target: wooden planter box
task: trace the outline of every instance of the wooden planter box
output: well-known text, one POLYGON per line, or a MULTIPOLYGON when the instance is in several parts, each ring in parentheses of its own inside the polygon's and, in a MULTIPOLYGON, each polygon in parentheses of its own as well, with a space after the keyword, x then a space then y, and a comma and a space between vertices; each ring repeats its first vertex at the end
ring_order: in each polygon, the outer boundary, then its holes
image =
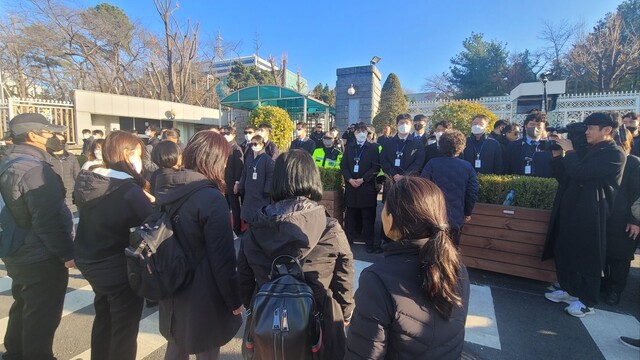
POLYGON ((319 204, 325 206, 330 216, 338 220, 341 226, 343 226, 345 206, 344 203, 344 190, 336 190, 332 191, 323 191, 323 197, 319 204))
POLYGON ((460 249, 464 264, 468 267, 486 270, 543 281, 556 282, 555 262, 553 260, 541 261, 544 246, 551 213, 549 210, 544 210, 477 203, 474 208, 471 221, 464 226, 460 243, 460 249))

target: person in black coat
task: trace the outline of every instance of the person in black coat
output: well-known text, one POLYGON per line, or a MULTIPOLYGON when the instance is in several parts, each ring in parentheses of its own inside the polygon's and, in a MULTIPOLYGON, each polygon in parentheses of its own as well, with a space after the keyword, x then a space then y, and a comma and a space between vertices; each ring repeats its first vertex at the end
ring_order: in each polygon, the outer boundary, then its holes
POLYGON ((239 235, 241 232, 241 214, 240 195, 235 191, 235 185, 240 183, 242 172, 244 168, 244 156, 242 150, 239 145, 235 142, 236 132, 235 128, 228 126, 224 126, 221 133, 229 143, 231 147, 225 170, 225 177, 224 177, 226 185, 225 192, 225 196, 231 211, 233 222, 232 222, 234 234, 239 235))
POLYGON ((392 185, 381 215, 384 230, 392 241, 384 246, 385 257, 361 272, 355 298, 356 306, 348 333, 345 360, 360 359, 434 359, 455 360, 460 359, 464 345, 465 323, 468 310, 470 289, 469 278, 460 256, 447 235, 447 219, 444 196, 437 186, 428 180, 416 177, 405 177, 392 185))
POLYGON ((154 148, 151 154, 151 160, 156 165, 157 169, 151 176, 149 180, 150 186, 150 191, 152 195, 156 196, 156 183, 157 177, 161 174, 170 173, 178 170, 181 166, 181 148, 176 143, 169 141, 162 141, 154 148))
POLYGON ((273 174, 274 161, 265 151, 265 143, 260 135, 255 135, 252 139, 250 152, 246 159, 239 184, 235 185, 234 193, 240 193, 243 197, 243 201, 241 209, 241 219, 250 224, 252 223, 254 218, 261 208, 269 204, 270 200, 271 183, 273 174))
POLYGON ((495 122, 493 127, 493 131, 487 135, 488 137, 493 139, 497 141, 502 146, 503 150, 508 145, 509 141, 504 135, 503 131, 506 126, 511 125, 508 121, 501 119, 495 122))
POLYGON ((8 145, 0 158, 0 189, 5 205, 0 212, 0 221, 2 225, 2 259, 11 283, 11 296, 14 300, 10 307, 4 342, 6 359, 53 359, 54 334, 60 323, 69 276, 68 269, 74 267, 73 236, 72 216, 65 202, 65 188, 60 178, 47 162, 46 143, 54 136, 53 132, 65 131, 66 127, 52 124, 40 113, 23 113, 12 118, 9 124, 13 145, 8 145))
POLYGON ((540 145, 547 121, 547 116, 544 112, 534 111, 525 117, 524 126, 526 133, 521 139, 508 144, 504 153, 505 157, 504 161, 506 174, 521 175, 541 177, 553 177, 551 162, 552 162, 552 156, 551 151, 543 151, 540 145))
POLYGON ((309 138, 315 142, 315 148, 318 148, 323 147, 323 135, 324 137, 325 133, 323 130, 323 124, 321 123, 317 123, 315 127, 315 129, 309 136, 309 138))
POLYGON ((316 142, 311 139, 307 136, 307 128, 306 124, 302 123, 298 123, 295 130, 296 138, 291 142, 290 149, 301 149, 307 151, 311 156, 316 148, 316 142))
POLYGON ((465 149, 465 138, 463 134, 455 129, 444 133, 440 138, 439 144, 442 156, 434 159, 425 165, 421 177, 433 181, 443 192, 446 200, 449 229, 449 234, 455 246, 459 244, 464 223, 471 220, 471 214, 477 200, 479 188, 476 172, 468 162, 458 158, 459 154, 465 149))
POLYGON ((337 220, 326 216, 325 208, 317 203, 322 198, 322 186, 318 169, 310 155, 301 150, 294 150, 283 153, 276 161, 272 189, 269 189, 275 202, 259 211, 255 221, 243 237, 238 257, 238 266, 242 303, 248 307, 257 289, 269 279, 272 261, 279 255, 288 255, 301 260, 306 283, 312 288, 317 310, 322 314, 323 351, 321 359, 331 360, 343 358, 345 346, 345 328, 349 323, 353 310, 353 288, 354 265, 353 256, 345 235, 337 220))
POLYGON ((606 294, 605 302, 610 305, 617 305, 620 300, 620 296, 625 288, 631 262, 634 258, 634 254, 637 244, 637 239, 640 232, 640 221, 633 216, 631 209, 635 199, 640 198, 640 158, 629 154, 633 139, 630 131, 626 130, 626 136, 623 140, 619 140, 623 149, 627 154, 621 185, 615 198, 607 224, 607 231, 606 235, 607 245, 606 260, 603 283, 606 294))
POLYGON ((244 141, 240 144, 240 146, 243 152, 243 160, 246 160, 246 156, 249 154, 251 145, 251 140, 255 134, 256 133, 256 129, 253 125, 249 125, 245 127, 244 132, 244 138, 243 136, 244 141))
POLYGON ((549 226, 548 235, 543 254, 543 260, 555 258, 557 276, 561 289, 544 295, 547 299, 554 302, 566 302, 570 304, 565 310, 572 316, 581 317, 594 313, 593 308, 598 302, 602 272, 605 266, 607 218, 614 205, 614 200, 621 182, 625 159, 625 154, 612 139, 612 130, 618 126, 609 115, 597 112, 588 116, 583 123, 588 126, 586 133, 586 141, 589 145, 588 149, 574 148, 572 141, 567 139, 560 139, 556 141, 567 153, 562 157, 562 151, 553 150, 554 158, 553 162, 554 174, 559 183, 549 226))
POLYGON ((48 161, 54 170, 61 178, 65 187, 66 193, 66 202, 72 213, 76 212, 76 207, 73 202, 72 195, 76 179, 80 171, 80 166, 77 157, 65 150, 66 138, 62 133, 58 133, 47 143, 48 161))
POLYGON ((350 124, 349 126, 342 135, 341 138, 344 146, 354 143, 355 143, 355 133, 354 135, 356 124, 350 124))
POLYGON ((393 138, 393 136, 391 132, 391 127, 388 125, 384 125, 386 126, 383 126, 381 135, 377 138, 377 142, 380 146, 384 146, 385 143, 393 138))
POLYGON ((470 163, 478 173, 487 174, 502 174, 504 170, 503 166, 502 149, 499 143, 493 139, 487 137, 486 132, 488 121, 486 115, 477 115, 472 121, 472 135, 467 138, 467 145, 462 155, 463 159, 470 163))
POLYGON ((452 129, 452 123, 446 120, 442 120, 436 124, 434 133, 435 137, 435 143, 429 144, 425 148, 425 166, 431 159, 442 156, 439 151, 439 146, 438 142, 442 134, 447 130, 452 129))
POLYGON ((358 229, 360 227, 365 241, 367 252, 381 252, 379 239, 374 238, 377 201, 376 177, 380 169, 379 151, 378 145, 367 141, 368 130, 366 124, 360 122, 355 129, 356 142, 347 146, 342 158, 340 165, 341 172, 344 179, 345 186, 346 230, 349 240, 352 241, 360 235, 358 229))
POLYGON ((133 292, 129 284, 124 250, 129 246, 129 238, 130 228, 139 226, 152 212, 151 200, 152 196, 147 193, 148 184, 142 175, 142 163, 143 143, 136 135, 122 131, 113 131, 106 137, 103 149, 104 167, 98 167, 90 171, 83 170, 79 175, 73 195, 79 210, 79 219, 74 245, 76 265, 95 293, 94 305, 95 315, 91 336, 92 359, 125 360, 134 360, 136 357, 139 322, 142 314, 143 299, 133 292))
POLYGON ((262 123, 264 124, 260 124, 256 133, 256 134, 261 136, 263 140, 264 146, 264 152, 274 160, 276 159, 279 154, 279 150, 275 144, 269 140, 270 134, 272 130, 271 124, 266 123, 262 123))
POLYGON ((170 360, 187 359, 190 354, 196 354, 196 358, 217 359, 222 346, 232 339, 242 324, 241 313, 244 309, 239 294, 236 258, 228 206, 221 190, 224 186, 224 171, 230 148, 222 135, 206 130, 197 133, 188 143, 183 153, 184 169, 159 176, 157 181, 158 191, 157 204, 169 208, 182 197, 189 196, 171 220, 177 239, 192 256, 198 256, 192 281, 170 298, 160 301, 160 332, 168 341, 165 359, 170 360))
POLYGON ((631 155, 640 157, 640 133, 639 129, 640 123, 638 116, 635 112, 630 112, 622 115, 622 123, 625 127, 625 128, 631 132, 633 139, 631 151, 631 155))
POLYGON ((151 160, 151 154, 156 146, 160 143, 159 134, 159 128, 154 125, 149 125, 145 131, 145 134, 148 138, 144 149, 143 160, 143 165, 144 175, 149 181, 152 174, 157 170, 158 170, 158 166, 151 160))
POLYGON ((414 130, 413 135, 416 140, 420 140, 423 144, 423 146, 427 146, 428 138, 429 138, 429 134, 427 130, 427 122, 428 118, 422 114, 417 114, 413 119, 413 126, 414 130))

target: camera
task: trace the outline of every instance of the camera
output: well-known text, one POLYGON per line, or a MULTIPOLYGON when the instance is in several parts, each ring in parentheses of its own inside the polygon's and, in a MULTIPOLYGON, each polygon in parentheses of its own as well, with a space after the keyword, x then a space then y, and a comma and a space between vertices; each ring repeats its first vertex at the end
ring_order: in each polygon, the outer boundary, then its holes
MULTIPOLYGON (((569 123, 564 127, 547 127, 546 131, 550 133, 554 132, 558 134, 567 134, 567 139, 571 140, 574 148, 579 152, 586 149, 588 145, 586 138, 587 125, 582 122, 569 123)), ((540 149, 545 151, 550 150, 561 150, 561 147, 553 140, 540 141, 540 149)))

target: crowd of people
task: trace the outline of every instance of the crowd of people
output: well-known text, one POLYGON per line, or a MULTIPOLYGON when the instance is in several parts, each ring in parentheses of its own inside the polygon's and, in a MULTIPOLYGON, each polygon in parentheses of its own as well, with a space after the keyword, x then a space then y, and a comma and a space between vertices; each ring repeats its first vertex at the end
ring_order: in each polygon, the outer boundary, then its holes
MULTIPOLYGON (((0 192, 6 204, 0 213, 1 228, 0 253, 12 280, 13 303, 9 315, 3 359, 53 359, 52 347, 55 330, 60 322, 69 268, 77 267, 93 288, 95 315, 91 337, 92 359, 135 359, 138 327, 145 301, 130 289, 124 252, 129 243, 129 231, 154 212, 181 204, 171 220, 177 237, 194 264, 194 279, 175 295, 159 301, 160 331, 169 343, 164 359, 219 358, 220 348, 236 334, 258 288, 268 281, 272 261, 279 255, 289 255, 302 262, 306 283, 311 287, 322 325, 323 359, 400 358, 459 359, 464 341, 464 325, 469 303, 469 278, 458 251, 463 227, 470 220, 479 191, 477 174, 508 174, 556 178, 559 183, 544 257, 555 259, 558 279, 553 291, 544 295, 552 302, 567 302, 566 313, 579 317, 592 314, 603 290, 606 304, 619 303, 640 232, 640 221, 631 210, 640 193, 640 146, 636 113, 623 114, 621 122, 606 113, 593 113, 582 122, 582 136, 565 138, 558 129, 549 128, 545 112, 531 111, 521 125, 500 120, 489 130, 489 118, 480 114, 469 120, 471 134, 465 135, 445 120, 431 125, 427 116, 398 114, 394 126, 385 126, 379 134, 369 123, 351 124, 340 137, 337 127, 325 131, 319 122, 309 134, 307 124, 297 123, 290 148, 282 153, 270 139, 272 128, 268 123, 244 127, 242 142, 236 140, 236 129, 230 126, 197 132, 184 146, 178 129, 147 128, 143 138, 129 131, 83 131, 83 152, 88 160, 81 166, 65 147, 65 128, 51 124, 40 114, 17 115, 9 124, 13 144, 6 149, 0 162, 0 192), (344 228, 318 204, 322 196, 319 168, 337 169, 344 179, 346 212, 344 228), (386 255, 363 272, 355 297, 352 245, 364 242, 366 252, 386 255), (375 230, 379 192, 383 191, 380 237, 375 230), (73 226, 73 212, 80 218, 76 230, 73 226), (235 239, 241 239, 236 260, 235 239), (440 331, 419 336, 437 327, 440 331)), ((638 345, 638 339, 624 338, 627 343, 638 345)))

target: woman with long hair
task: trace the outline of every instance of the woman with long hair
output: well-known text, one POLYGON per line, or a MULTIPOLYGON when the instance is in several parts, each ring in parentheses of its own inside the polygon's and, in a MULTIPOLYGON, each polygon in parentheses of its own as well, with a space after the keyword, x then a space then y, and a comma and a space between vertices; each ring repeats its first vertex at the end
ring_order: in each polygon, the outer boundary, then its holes
POLYGON ((132 360, 136 358, 138 328, 142 312, 143 299, 137 296, 129 286, 124 250, 129 244, 129 229, 140 225, 152 212, 152 207, 148 193, 148 184, 142 175, 142 143, 137 136, 123 131, 114 131, 107 136, 102 147, 103 166, 81 171, 77 179, 73 195, 78 208, 80 218, 74 243, 75 261, 78 268, 92 287, 95 294, 94 305, 96 313, 91 336, 91 360, 132 360))
POLYGON ((392 241, 384 246, 385 257, 363 271, 359 279, 359 287, 355 295, 356 307, 347 339, 346 359, 459 359, 462 353, 469 296, 469 285, 468 274, 448 234, 446 206, 443 194, 435 184, 428 180, 416 177, 404 177, 390 187, 381 216, 384 231, 392 241))
POLYGON ((188 143, 182 154, 184 168, 158 175, 156 179, 157 204, 169 210, 182 198, 187 198, 171 220, 175 236, 194 266, 193 279, 188 285, 168 299, 160 301, 160 332, 168 341, 165 360, 187 360, 190 354, 196 354, 197 359, 218 359, 221 346, 227 343, 236 333, 242 322, 240 314, 243 309, 239 295, 233 234, 229 217, 229 208, 223 194, 225 189, 224 173, 230 147, 222 135, 209 131, 199 131, 188 143))
POLYGON ((310 154, 303 150, 292 150, 279 155, 275 162, 271 192, 274 203, 259 210, 253 222, 243 237, 239 254, 238 264, 242 301, 245 306, 249 305, 256 289, 268 280, 272 262, 278 255, 289 255, 301 261, 306 282, 313 290, 317 310, 322 314, 323 345, 325 349, 322 359, 342 359, 344 355, 345 337, 344 324, 348 324, 353 308, 353 256, 345 235, 337 220, 327 217, 324 207, 318 204, 322 196, 322 185, 319 172, 310 154))

